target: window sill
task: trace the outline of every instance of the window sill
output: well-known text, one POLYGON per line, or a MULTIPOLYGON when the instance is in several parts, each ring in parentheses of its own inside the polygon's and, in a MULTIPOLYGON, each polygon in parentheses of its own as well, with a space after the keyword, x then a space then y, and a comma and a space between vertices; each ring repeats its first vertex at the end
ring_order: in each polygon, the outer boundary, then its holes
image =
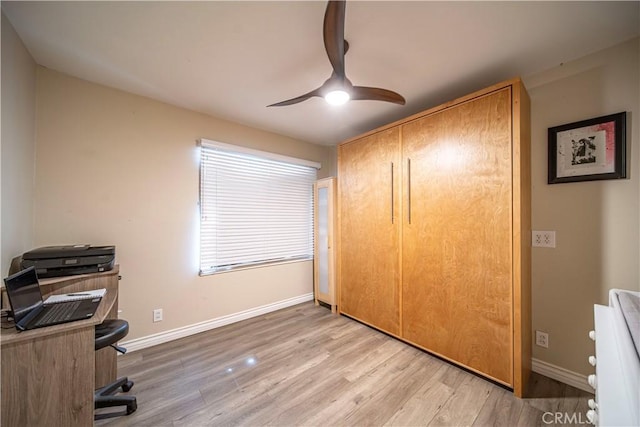
POLYGON ((235 267, 231 267, 227 269, 222 269, 215 271, 201 272, 200 271, 198 275, 202 277, 214 275, 230 273, 245 270, 256 269, 260 268, 271 267, 284 264, 289 264, 303 262, 313 261, 313 257, 308 258, 304 258, 288 260, 269 262, 235 267))

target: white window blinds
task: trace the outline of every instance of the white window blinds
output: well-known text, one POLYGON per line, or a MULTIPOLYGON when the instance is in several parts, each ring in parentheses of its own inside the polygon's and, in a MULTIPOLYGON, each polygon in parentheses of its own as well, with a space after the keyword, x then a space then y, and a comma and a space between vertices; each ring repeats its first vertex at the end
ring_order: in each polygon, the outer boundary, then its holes
POLYGON ((201 153, 200 180, 200 271, 201 275, 245 267, 277 262, 308 259, 313 258, 313 185, 319 164, 211 141, 200 140, 201 153))

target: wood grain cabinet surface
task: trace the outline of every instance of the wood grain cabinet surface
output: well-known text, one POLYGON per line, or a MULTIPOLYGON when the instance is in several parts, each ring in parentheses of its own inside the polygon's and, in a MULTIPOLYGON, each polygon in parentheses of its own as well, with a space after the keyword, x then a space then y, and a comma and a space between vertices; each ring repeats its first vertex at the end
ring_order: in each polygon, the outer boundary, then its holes
POLYGON ((340 237, 340 312, 397 336, 400 332, 399 281, 400 204, 399 200, 400 132, 399 128, 391 128, 339 147, 338 162, 340 237))
POLYGON ((530 313, 530 237, 529 99, 520 80, 514 79, 407 118, 341 144, 338 149, 339 213, 339 312, 345 314, 514 389, 516 395, 523 396, 530 369, 531 350, 530 313))

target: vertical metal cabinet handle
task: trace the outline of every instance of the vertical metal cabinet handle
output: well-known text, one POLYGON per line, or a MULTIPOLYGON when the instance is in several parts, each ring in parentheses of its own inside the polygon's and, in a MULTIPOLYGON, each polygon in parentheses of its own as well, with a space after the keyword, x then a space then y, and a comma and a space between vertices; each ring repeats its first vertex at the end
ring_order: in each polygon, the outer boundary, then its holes
POLYGON ((394 224, 394 164, 395 163, 391 162, 391 224, 394 224))
POLYGON ((407 160, 407 169, 408 177, 407 181, 408 195, 408 223, 411 224, 411 161, 409 157, 407 160))

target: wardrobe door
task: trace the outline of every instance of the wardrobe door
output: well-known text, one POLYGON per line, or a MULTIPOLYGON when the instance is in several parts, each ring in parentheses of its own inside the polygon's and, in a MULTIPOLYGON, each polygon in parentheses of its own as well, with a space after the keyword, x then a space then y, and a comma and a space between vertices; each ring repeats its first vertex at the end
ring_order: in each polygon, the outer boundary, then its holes
POLYGON ((403 200, 402 310, 403 316, 402 337, 418 345, 508 385, 512 384, 513 359, 512 354, 512 282, 511 91, 510 87, 469 101, 402 125, 402 159, 404 171, 403 200))
POLYGON ((399 335, 399 225, 400 221, 399 202, 399 161, 400 157, 399 128, 395 127, 339 146, 338 163, 340 242, 339 268, 340 272, 339 311, 394 335, 399 335))

